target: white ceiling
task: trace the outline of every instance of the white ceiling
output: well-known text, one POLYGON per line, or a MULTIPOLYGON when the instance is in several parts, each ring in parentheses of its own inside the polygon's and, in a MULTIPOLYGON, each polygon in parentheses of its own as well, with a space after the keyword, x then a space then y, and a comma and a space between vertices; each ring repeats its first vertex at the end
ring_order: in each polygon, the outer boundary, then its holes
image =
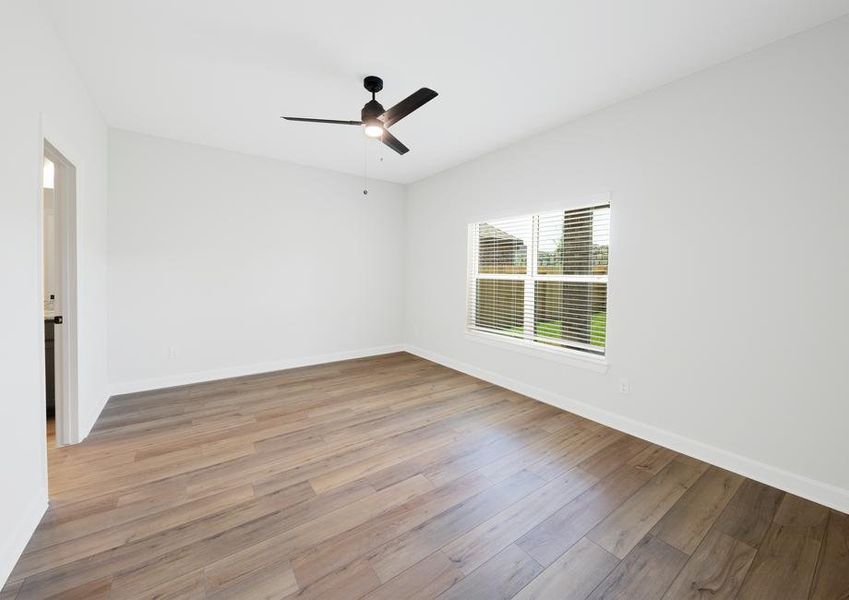
POLYGON ((455 0, 353 2, 349 0, 48 0, 57 28, 93 97, 111 126, 361 175, 367 150, 370 176, 406 184, 509 143, 849 12, 849 0, 455 0), (358 128, 283 122, 279 114, 355 120, 368 97, 360 82, 367 73, 384 77, 385 88, 378 98, 387 108, 422 85, 439 91, 439 97, 391 129, 412 151, 402 157, 366 138, 358 128))

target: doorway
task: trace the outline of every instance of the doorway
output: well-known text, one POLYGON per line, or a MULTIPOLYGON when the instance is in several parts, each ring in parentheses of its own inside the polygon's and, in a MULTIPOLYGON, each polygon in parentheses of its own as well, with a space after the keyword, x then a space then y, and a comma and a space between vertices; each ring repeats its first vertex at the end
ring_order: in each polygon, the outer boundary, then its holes
POLYGON ((41 275, 43 295, 45 368, 45 413, 48 449, 77 442, 77 327, 76 210, 77 170, 73 163, 49 141, 44 139, 41 234, 43 266, 41 275))

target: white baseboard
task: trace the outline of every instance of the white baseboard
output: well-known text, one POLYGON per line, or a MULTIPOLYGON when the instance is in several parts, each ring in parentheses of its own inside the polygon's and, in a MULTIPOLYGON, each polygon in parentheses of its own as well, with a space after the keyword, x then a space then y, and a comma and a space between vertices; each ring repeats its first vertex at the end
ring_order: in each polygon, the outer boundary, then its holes
POLYGON ((772 466, 612 412, 525 383, 412 345, 405 345, 407 352, 505 388, 618 430, 777 488, 845 513, 849 513, 849 490, 844 489, 772 466))
POLYGON ((240 366, 160 377, 137 381, 120 383, 110 385, 110 397, 118 395, 152 390, 230 378, 271 372, 288 369, 392 353, 404 351, 404 345, 396 344, 303 357, 292 358, 240 366))
POLYGON ((0 589, 4 585, 45 513, 48 507, 48 495, 46 489, 42 489, 31 501, 28 507, 23 514, 13 516, 14 520, 12 529, 4 533, 0 541, 0 589))

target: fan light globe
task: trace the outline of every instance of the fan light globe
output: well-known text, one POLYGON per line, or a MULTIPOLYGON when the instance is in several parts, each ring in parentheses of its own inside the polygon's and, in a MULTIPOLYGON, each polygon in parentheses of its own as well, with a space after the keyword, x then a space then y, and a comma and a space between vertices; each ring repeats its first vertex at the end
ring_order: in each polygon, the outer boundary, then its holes
POLYGON ((379 125, 374 124, 370 124, 365 126, 364 131, 366 135, 371 138, 380 138, 383 133, 383 128, 379 125))

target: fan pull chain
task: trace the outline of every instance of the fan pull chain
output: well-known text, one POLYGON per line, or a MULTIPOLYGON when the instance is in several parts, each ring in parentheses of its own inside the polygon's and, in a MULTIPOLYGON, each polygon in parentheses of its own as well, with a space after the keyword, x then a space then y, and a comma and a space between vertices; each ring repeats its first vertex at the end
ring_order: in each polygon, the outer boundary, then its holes
POLYGON ((364 185, 363 194, 368 196, 368 152, 367 154, 368 146, 368 138, 364 138, 364 185))

